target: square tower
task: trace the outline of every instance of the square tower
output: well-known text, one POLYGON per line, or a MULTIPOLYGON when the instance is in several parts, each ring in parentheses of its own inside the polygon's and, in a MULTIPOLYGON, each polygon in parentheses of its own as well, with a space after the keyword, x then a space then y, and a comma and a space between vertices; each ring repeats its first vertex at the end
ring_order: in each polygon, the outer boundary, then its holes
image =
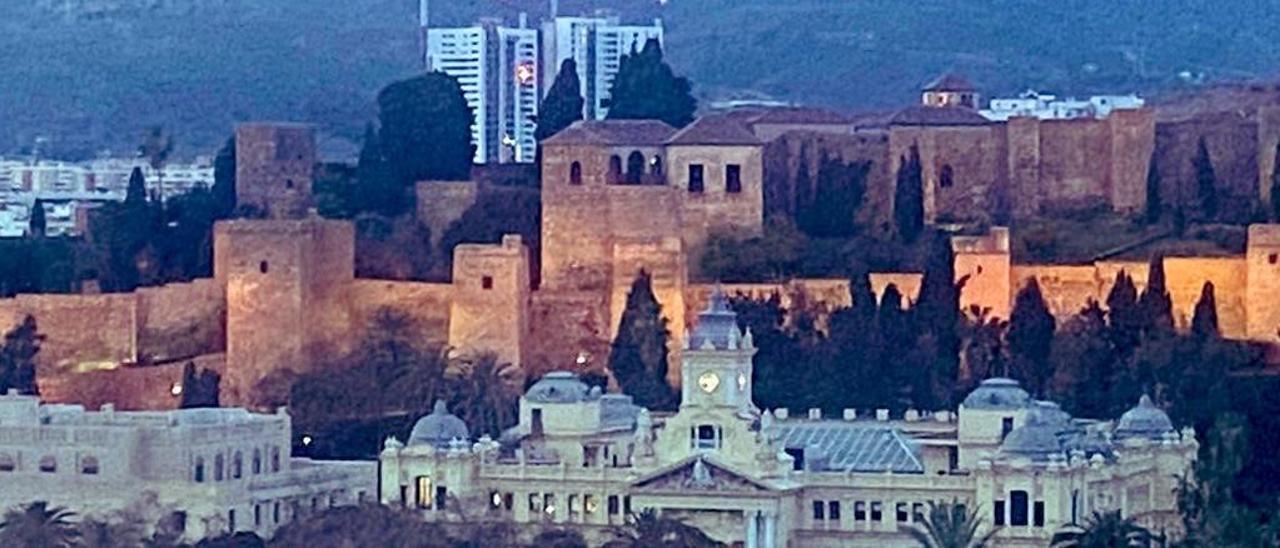
POLYGON ((1246 257, 1247 276, 1246 281, 1246 303, 1247 337, 1252 340, 1275 342, 1280 342, 1280 224, 1258 224, 1249 226, 1246 257))
POLYGON ((269 375, 287 370, 300 373, 310 370, 318 360, 339 355, 347 349, 334 347, 346 339, 350 330, 348 292, 354 277, 354 229, 350 222, 311 219, 307 220, 238 220, 217 222, 214 231, 214 277, 226 290, 226 370, 222 387, 225 403, 255 406, 262 403, 258 390, 260 381, 269 375))
POLYGON ((312 204, 312 188, 316 158, 314 126, 299 124, 268 123, 250 123, 239 125, 236 130, 236 195, 238 207, 258 212, 271 219, 296 219, 304 217, 312 204))
POLYGON ((523 367, 529 329, 528 325, 530 290, 528 250, 519 235, 505 235, 500 244, 461 244, 456 247, 453 265, 454 298, 451 307, 449 327, 449 344, 465 356, 485 352, 495 352, 500 363, 523 367))

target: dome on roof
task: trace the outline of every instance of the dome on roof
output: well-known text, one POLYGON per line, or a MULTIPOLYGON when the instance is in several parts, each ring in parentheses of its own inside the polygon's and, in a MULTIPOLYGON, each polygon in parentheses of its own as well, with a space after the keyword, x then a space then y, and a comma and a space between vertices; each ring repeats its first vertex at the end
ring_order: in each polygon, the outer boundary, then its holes
POLYGON ((1031 404, 1031 399, 1028 393, 1022 389, 1017 381, 1009 378, 991 378, 984 381, 965 398, 962 405, 968 409, 1019 409, 1027 407, 1031 404))
POLYGON ((1062 454, 1062 445, 1058 437, 1059 427, 1044 409, 1034 408, 1027 414, 1026 422, 1022 425, 1010 432, 1000 446, 999 451, 1003 454, 1028 457, 1034 460, 1048 460, 1053 454, 1062 454))
POLYGON ((738 329, 736 313, 730 308, 727 298, 718 286, 711 293, 707 309, 699 314, 696 327, 689 335, 687 342, 689 349, 698 350, 709 344, 717 350, 737 349, 743 338, 742 332, 738 329))
POLYGON ((418 420, 411 432, 408 443, 409 446, 426 445, 441 447, 447 446, 453 439, 470 440, 468 427, 460 418, 448 412, 446 403, 442 400, 438 400, 430 414, 418 420))
POLYGON ((1055 402, 1043 400, 1034 400, 1033 406, 1046 421, 1062 431, 1073 430, 1077 429, 1072 422, 1072 415, 1061 409, 1060 405, 1055 402))
POLYGON ((1167 414, 1156 406, 1148 396, 1144 394, 1137 405, 1123 414, 1118 422, 1115 432, 1116 439, 1135 438, 1159 439, 1166 433, 1174 431, 1173 425, 1167 414))
POLYGON ((525 395, 526 400, 543 403, 573 403, 587 400, 592 394, 590 387, 585 383, 581 381, 577 374, 566 371, 555 371, 546 374, 529 388, 525 395))

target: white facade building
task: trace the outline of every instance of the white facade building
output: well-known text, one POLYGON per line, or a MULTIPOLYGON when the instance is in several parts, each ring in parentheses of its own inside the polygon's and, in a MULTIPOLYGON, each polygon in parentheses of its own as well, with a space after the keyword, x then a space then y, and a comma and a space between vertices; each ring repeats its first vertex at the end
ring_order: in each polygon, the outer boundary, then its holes
POLYGON ((542 82, 544 96, 549 90, 563 61, 573 59, 576 64, 585 102, 584 118, 590 120, 607 118, 609 94, 623 55, 642 49, 649 39, 656 39, 661 43, 665 37, 661 20, 655 20, 651 26, 621 24, 618 16, 596 16, 592 17, 558 17, 543 23, 543 57, 545 61, 542 82))
POLYGON ((40 405, 37 397, 12 394, 0 396, 0 509, 42 500, 84 515, 109 520, 129 516, 150 528, 162 520, 181 526, 185 538, 192 541, 229 532, 252 531, 268 539, 283 523, 321 508, 371 500, 376 488, 376 464, 371 462, 321 462, 291 457, 291 420, 283 410, 272 415, 254 414, 242 409, 194 409, 158 412, 116 412, 109 405, 97 412, 86 412, 81 406, 40 405))
POLYGON ((536 142, 534 136, 539 98, 537 84, 539 67, 538 32, 528 27, 523 14, 517 27, 506 27, 493 20, 482 20, 477 26, 457 28, 431 28, 426 31, 426 63, 429 69, 449 74, 458 80, 468 105, 473 112, 472 139, 476 149, 474 161, 479 164, 488 163, 533 162, 536 154, 536 142))
POLYGON ((1092 96, 1085 99, 1063 98, 1030 90, 1014 98, 997 98, 990 101, 989 108, 979 111, 983 116, 992 121, 1005 121, 1014 117, 1035 117, 1043 120, 1089 118, 1106 118, 1113 109, 1136 109, 1144 106, 1145 101, 1136 95, 1102 95, 1092 96))
POLYGON ((191 163, 168 164, 158 171, 143 159, 107 158, 80 163, 24 158, 0 158, 0 237, 21 236, 27 232, 31 208, 39 198, 46 206, 47 235, 75 234, 77 213, 109 201, 121 201, 125 198, 129 177, 135 167, 142 170, 150 197, 166 200, 200 187, 211 188, 214 181, 214 169, 211 158, 201 158, 191 163))
POLYGON ((546 375, 521 397, 519 424, 497 439, 470 440, 465 425, 440 405, 416 424, 406 444, 390 438, 381 454, 381 502, 418 509, 429 520, 475 519, 479 515, 495 520, 577 527, 598 540, 633 513, 650 507, 697 526, 717 541, 748 548, 815 547, 903 547, 919 545, 902 530, 917 525, 930 502, 955 500, 979 511, 985 531, 998 526, 993 546, 1043 548, 1058 529, 1084 520, 1091 512, 1117 510, 1154 531, 1177 537, 1180 524, 1175 497, 1176 478, 1189 472, 1198 449, 1192 430, 1175 431, 1168 417, 1145 398, 1116 422, 1077 421, 1050 402, 1035 401, 1011 379, 988 379, 972 392, 956 413, 908 411, 895 421, 882 409, 865 418, 851 410, 831 420, 816 410, 794 418, 784 410, 759 410, 752 401, 754 341, 750 332, 741 332, 723 294, 717 293, 685 341, 681 405, 675 415, 661 416, 634 405, 628 396, 602 393, 566 371, 546 375))

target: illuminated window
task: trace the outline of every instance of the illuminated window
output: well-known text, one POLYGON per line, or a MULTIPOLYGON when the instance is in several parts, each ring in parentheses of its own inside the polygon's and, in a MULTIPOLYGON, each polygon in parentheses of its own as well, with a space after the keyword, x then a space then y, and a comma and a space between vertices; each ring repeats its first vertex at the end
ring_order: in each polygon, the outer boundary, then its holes
POLYGON ((433 496, 432 482, 430 476, 418 476, 415 481, 416 485, 415 498, 415 503, 418 508, 432 508, 433 496))
POLYGON ((656 177, 661 177, 664 172, 664 168, 662 158, 655 155, 650 159, 650 174, 656 177))
POLYGON ((545 494, 543 497, 543 510, 545 518, 551 519, 554 517, 556 510, 555 504, 556 502, 554 494, 545 494))
POLYGON ((81 459, 80 466, 81 473, 87 475, 95 475, 99 474, 100 467, 98 459, 95 457, 89 456, 81 459))
POLYGON ((588 515, 592 515, 596 513, 598 509, 598 503, 596 497, 590 494, 583 495, 583 503, 584 513, 588 515))
POLYGON ((543 511, 543 497, 538 493, 531 493, 528 497, 528 509, 531 516, 539 514, 543 511))

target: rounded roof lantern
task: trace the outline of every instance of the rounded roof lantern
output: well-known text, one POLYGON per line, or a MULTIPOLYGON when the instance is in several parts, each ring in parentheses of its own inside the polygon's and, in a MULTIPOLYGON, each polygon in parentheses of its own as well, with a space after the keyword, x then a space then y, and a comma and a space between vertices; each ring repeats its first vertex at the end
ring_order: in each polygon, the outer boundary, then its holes
POLYGON ((417 421, 412 430, 408 442, 408 446, 423 445, 430 445, 440 447, 446 446, 455 439, 470 441, 469 430, 465 423, 458 417, 448 412, 446 403, 442 400, 437 400, 431 413, 417 421))
POLYGON ((555 371, 546 374, 529 388, 525 395, 526 399, 533 402, 546 403, 573 403, 587 400, 592 394, 590 387, 580 379, 577 374, 566 371, 555 371))
POLYGON ((1009 378, 998 377, 985 380, 965 398, 962 405, 967 409, 999 409, 1006 410, 1027 408, 1031 403, 1030 395, 1022 389, 1017 381, 1009 378))
POLYGON ((1044 410, 1034 407, 1027 415, 1026 422, 1008 434, 998 450, 1004 454, 1029 457, 1033 460, 1048 460, 1050 456, 1062 453, 1062 445, 1058 437, 1059 426, 1055 424, 1053 419, 1049 418, 1044 410))
POLYGON ((1137 438, 1160 439, 1164 434, 1175 431, 1172 422, 1167 414, 1156 406, 1149 396, 1144 394, 1140 399, 1137 405, 1124 413, 1119 420, 1115 432, 1116 439, 1137 438))

